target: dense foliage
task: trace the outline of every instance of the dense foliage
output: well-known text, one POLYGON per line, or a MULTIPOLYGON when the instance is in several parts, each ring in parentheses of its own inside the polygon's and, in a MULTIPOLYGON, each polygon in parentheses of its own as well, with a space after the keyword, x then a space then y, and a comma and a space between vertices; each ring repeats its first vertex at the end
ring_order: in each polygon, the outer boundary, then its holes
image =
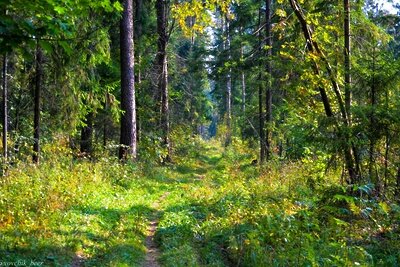
POLYGON ((400 262, 400 134, 400 2, 393 1, 391 10, 385 10, 380 1, 264 0, 223 1, 113 0, 1 0, 0 5, 0 38, 2 106, 2 156, 0 184, 0 263, 31 259, 51 265, 129 266, 142 264, 147 250, 148 225, 155 220, 159 223, 155 232, 160 263, 169 266, 398 266, 400 262))

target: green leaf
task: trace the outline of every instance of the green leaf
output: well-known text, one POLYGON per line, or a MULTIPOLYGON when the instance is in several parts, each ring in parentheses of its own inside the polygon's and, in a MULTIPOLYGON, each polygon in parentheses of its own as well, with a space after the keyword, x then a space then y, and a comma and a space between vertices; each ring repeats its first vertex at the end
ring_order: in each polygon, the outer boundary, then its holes
POLYGON ((39 44, 46 52, 51 53, 53 52, 53 47, 50 42, 41 40, 40 39, 39 44))
POLYGON ((54 9, 57 13, 61 15, 65 13, 66 10, 67 9, 61 6, 57 6, 55 7, 54 8, 54 9))
POLYGON ((113 10, 112 6, 111 5, 109 0, 105 0, 101 2, 101 6, 103 7, 106 12, 112 12, 113 10))
POLYGON ((115 2, 114 2, 113 6, 115 10, 119 12, 123 11, 123 8, 121 4, 119 4, 121 3, 117 1, 115 2))
POLYGON ((354 203, 354 197, 345 195, 337 194, 332 198, 336 201, 340 201, 342 200, 346 202, 347 203, 354 203))
POLYGON ((336 224, 336 225, 341 226, 347 226, 348 224, 348 223, 342 220, 337 218, 333 218, 336 224))
POLYGON ((286 17, 287 15, 285 10, 278 8, 275 13, 276 13, 277 16, 282 17, 286 17))
POLYGON ((384 213, 387 214, 390 212, 390 208, 387 204, 386 202, 379 202, 379 206, 384 213))
POLYGON ((67 54, 68 55, 70 56, 72 53, 73 52, 71 46, 65 41, 60 41, 59 43, 60 45, 64 50, 67 54))

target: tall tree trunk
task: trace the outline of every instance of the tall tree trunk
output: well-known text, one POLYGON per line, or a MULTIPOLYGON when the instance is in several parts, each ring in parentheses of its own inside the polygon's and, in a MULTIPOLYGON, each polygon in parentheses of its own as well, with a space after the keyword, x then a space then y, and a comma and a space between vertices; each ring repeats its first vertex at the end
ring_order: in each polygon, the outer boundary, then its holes
MULTIPOLYGON (((313 53, 315 49, 314 45, 315 43, 312 38, 312 33, 310 27, 307 22, 302 11, 301 10, 298 4, 295 0, 290 0, 290 2, 291 6, 295 13, 301 25, 304 36, 306 40, 306 42, 307 48, 310 53, 313 53)), ((321 86, 318 87, 321 97, 321 99, 323 103, 325 112, 327 117, 333 117, 333 114, 331 106, 330 101, 327 94, 325 89, 321 86)), ((313 66, 314 74, 316 75, 320 75, 320 69, 318 64, 314 61, 313 62, 313 66)))
MULTIPOLYGON (((317 42, 312 37, 312 31, 305 18, 305 17, 296 0, 290 0, 291 6, 302 27, 302 30, 307 43, 307 48, 310 53, 313 53, 319 57, 325 66, 326 72, 330 80, 342 118, 343 126, 338 124, 337 125, 338 134, 342 141, 343 145, 343 150, 346 166, 350 179, 350 183, 356 183, 359 177, 359 169, 356 164, 357 160, 357 156, 355 152, 355 146, 351 143, 349 131, 347 129, 349 126, 349 122, 344 102, 341 95, 340 89, 330 65, 325 55, 320 49, 317 42)), ((321 94, 322 101, 324 105, 326 115, 329 117, 334 117, 326 91, 322 86, 319 86, 319 90, 321 94)), ((317 63, 314 59, 313 62, 314 73, 319 76, 320 70, 317 63)))
POLYGON ((349 123, 350 125, 351 123, 351 115, 350 111, 351 105, 351 54, 350 31, 350 1, 348 0, 344 0, 344 71, 345 77, 344 81, 345 87, 345 106, 349 123))
POLYGON ((105 97, 104 108, 105 114, 103 120, 103 148, 105 149, 107 147, 108 131, 107 132, 108 124, 108 120, 107 116, 108 110, 108 101, 109 95, 107 91, 105 97))
MULTIPOLYGON (((11 115, 14 120, 13 126, 13 130, 16 132, 19 132, 20 130, 21 111, 21 108, 23 109, 23 107, 21 107, 21 101, 22 101, 23 93, 20 89, 18 92, 18 96, 16 97, 15 106, 15 111, 13 115, 11 115)), ((20 142, 16 141, 14 144, 13 150, 15 154, 19 154, 20 142)), ((25 71, 25 67, 24 65, 24 69, 25 71)))
MULTIPOLYGON (((242 94, 242 110, 243 116, 245 116, 246 108, 246 85, 245 72, 243 70, 243 66, 241 72, 242 94)), ((243 61, 244 48, 242 44, 240 50, 241 61, 243 61)))
MULTIPOLYGON (((385 147, 384 166, 384 181, 383 188, 386 189, 388 185, 388 173, 389 155, 390 145, 391 141, 389 129, 389 125, 386 125, 385 128, 385 147)), ((389 108, 389 94, 387 89, 385 92, 385 107, 387 111, 389 108)))
MULTIPOLYGON (((344 32, 344 78, 345 100, 345 109, 347 117, 348 127, 352 126, 351 110, 352 100, 352 87, 351 82, 352 84, 351 71, 351 49, 350 14, 350 0, 343 0, 344 14, 344 26, 343 24, 344 32)), ((353 143, 351 149, 354 156, 355 168, 356 175, 360 176, 360 165, 357 148, 353 143)), ((349 129, 345 132, 350 132, 352 129, 349 129)), ((353 176, 353 181, 355 178, 353 176)))
MULTIPOLYGON (((261 82, 262 78, 261 65, 261 60, 259 63, 259 80, 258 90, 259 112, 259 127, 260 149, 260 164, 261 164, 265 161, 265 157, 266 149, 264 137, 264 117, 263 102, 264 104, 263 97, 263 88, 261 82)), ((259 51, 258 51, 261 58, 262 48, 262 44, 261 23, 261 7, 259 11, 258 22, 258 28, 259 26, 258 33, 259 41, 258 43, 259 51)))
POLYGON ((34 102, 34 137, 33 152, 32 159, 35 164, 39 164, 40 152, 40 116, 41 104, 40 102, 41 98, 42 76, 43 76, 42 61, 43 57, 42 50, 37 43, 36 60, 36 75, 35 79, 34 102))
MULTIPOLYGON (((231 144, 232 134, 232 106, 231 108, 232 102, 232 71, 231 67, 229 67, 226 78, 226 123, 227 131, 226 135, 225 146, 227 146, 231 144)), ((226 17, 225 21, 226 33, 226 39, 225 50, 227 51, 228 55, 228 62, 232 61, 231 60, 231 52, 230 27, 229 19, 226 17)))
POLYGON ((163 144, 167 151, 167 155, 165 156, 164 160, 168 162, 171 161, 171 151, 169 134, 170 134, 169 107, 168 76, 167 47, 169 37, 167 31, 167 26, 168 20, 167 16, 168 10, 168 5, 167 0, 157 0, 156 3, 157 25, 158 41, 157 43, 158 47, 157 59, 158 77, 158 90, 161 95, 161 111, 160 118, 162 132, 163 144))
POLYGON ((8 111, 7 104, 8 101, 7 96, 7 91, 8 87, 7 80, 7 55, 8 54, 4 53, 3 58, 3 64, 2 73, 3 79, 2 83, 3 91, 3 116, 2 120, 3 124, 3 136, 2 140, 3 144, 3 161, 4 167, 2 168, 5 168, 7 163, 8 149, 7 142, 8 114, 7 109, 8 111))
POLYGON ((397 170, 396 181, 395 195, 399 198, 400 201, 400 165, 397 170))
POLYGON ((142 17, 143 9, 143 0, 133 0, 135 1, 135 5, 134 32, 134 36, 135 40, 137 40, 142 36, 143 30, 143 21, 142 17))
POLYGON ((121 126, 120 143, 119 158, 124 160, 129 159, 135 159, 137 154, 136 139, 136 109, 135 94, 134 71, 134 44, 133 39, 134 35, 133 12, 132 0, 124 0, 123 3, 124 10, 122 14, 122 18, 120 24, 120 46, 121 68, 121 109, 123 112, 121 119, 121 126))
POLYGON ((85 126, 82 127, 81 132, 80 151, 83 155, 88 156, 90 156, 92 152, 92 148, 93 128, 93 116, 94 116, 93 112, 88 112, 90 113, 86 114, 84 124, 85 122, 85 126))
POLYGON ((384 162, 384 170, 383 184, 382 186, 385 191, 388 185, 388 173, 389 155, 390 141, 389 136, 389 132, 387 128, 385 130, 385 145, 384 162))
MULTIPOLYGON (((189 82, 188 85, 188 92, 189 98, 188 96, 189 103, 189 107, 188 118, 190 126, 194 137, 195 133, 200 129, 197 126, 196 114, 195 116, 196 111, 194 107, 195 97, 194 92, 193 90, 195 86, 192 78, 189 82)), ((194 41, 194 37, 192 33, 191 40, 191 41, 188 53, 188 58, 190 58, 193 54, 194 41)), ((194 25, 194 18, 190 18, 189 21, 191 24, 189 25, 194 25)), ((189 65, 193 62, 192 61, 188 61, 189 65)))
POLYGON ((370 96, 371 105, 370 122, 370 138, 369 161, 369 177, 374 184, 377 190, 380 186, 379 184, 378 177, 373 174, 373 172, 375 164, 375 153, 376 131, 375 129, 376 125, 376 121, 375 112, 377 101, 376 88, 375 73, 376 69, 375 64, 376 59, 375 48, 372 57, 373 57, 372 68, 372 76, 370 96))
MULTIPOLYGON (((141 67, 141 55, 142 51, 138 50, 139 39, 141 38, 143 31, 143 20, 142 16, 143 12, 143 0, 135 0, 135 4, 134 27, 134 42, 136 49, 136 55, 135 59, 137 60, 136 65, 137 63, 137 68, 135 69, 137 73, 135 78, 136 86, 136 90, 140 90, 139 86, 140 86, 142 80, 141 67)), ((137 125, 136 129, 137 133, 137 144, 139 143, 141 135, 141 123, 140 118, 138 113, 138 109, 140 104, 139 100, 136 104, 136 112, 137 116, 136 121, 137 125)))
POLYGON ((241 74, 242 90, 242 109, 243 115, 245 115, 246 109, 246 80, 244 71, 242 71, 241 74))
POLYGON ((271 23, 271 0, 266 0, 266 8, 265 12, 266 22, 265 28, 266 38, 266 44, 267 48, 266 55, 266 74, 268 75, 267 79, 266 94, 266 133, 265 137, 266 149, 266 158, 267 162, 271 157, 272 127, 272 67, 271 63, 272 49, 271 23))

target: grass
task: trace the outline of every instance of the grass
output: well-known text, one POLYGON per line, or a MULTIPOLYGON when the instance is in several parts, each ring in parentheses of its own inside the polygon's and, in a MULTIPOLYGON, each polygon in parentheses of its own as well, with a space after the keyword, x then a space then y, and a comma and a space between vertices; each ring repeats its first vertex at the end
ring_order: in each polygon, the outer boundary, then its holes
MULTIPOLYGON (((400 245, 399 234, 400 206, 388 201, 384 202, 368 197, 347 196, 345 188, 337 185, 337 173, 324 174, 324 164, 317 159, 304 161, 300 163, 285 163, 273 162, 266 170, 250 165, 255 153, 245 145, 237 141, 229 149, 223 149, 215 140, 210 142, 195 140, 176 151, 175 164, 160 166, 153 163, 121 164, 115 159, 102 159, 96 162, 73 159, 68 150, 52 146, 44 150, 47 155, 58 155, 57 159, 49 158, 38 167, 20 163, 10 169, 8 175, 0 183, 0 262, 32 261, 41 262, 46 266, 69 266, 78 255, 84 257, 84 266, 141 266, 145 256, 145 239, 149 222, 156 213, 159 218, 156 239, 161 252, 160 263, 164 266, 397 266, 400 262, 400 245)), ((358 189, 368 193, 368 187, 358 189)))

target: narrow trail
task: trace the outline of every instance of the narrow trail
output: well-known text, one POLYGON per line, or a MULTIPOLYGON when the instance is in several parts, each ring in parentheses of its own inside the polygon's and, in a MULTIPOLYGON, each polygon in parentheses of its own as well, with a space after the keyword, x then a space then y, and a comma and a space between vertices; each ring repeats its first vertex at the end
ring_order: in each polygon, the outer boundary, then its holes
POLYGON ((80 251, 76 253, 75 256, 72 261, 71 266, 72 267, 79 267, 84 266, 85 257, 83 253, 83 252, 80 251))
POLYGON ((163 220, 164 209, 167 209, 177 204, 174 200, 172 203, 166 202, 166 198, 175 190, 182 190, 181 185, 182 186, 194 183, 202 183, 207 175, 215 168, 217 163, 221 159, 220 155, 215 156, 215 148, 209 148, 201 157, 201 158, 192 163, 194 166, 187 165, 187 163, 183 163, 176 165, 177 170, 173 173, 181 180, 176 184, 176 188, 168 188, 169 191, 165 191, 157 201, 151 204, 152 212, 149 217, 147 235, 145 239, 146 254, 145 259, 141 266, 148 267, 157 267, 161 266, 159 262, 161 254, 159 246, 155 240, 155 235, 158 228, 159 222, 163 220))
POLYGON ((148 234, 145 241, 146 250, 146 254, 145 261, 143 265, 145 267, 158 267, 160 266, 158 262, 159 257, 160 253, 154 240, 154 238, 158 223, 158 218, 155 218, 150 221, 149 225, 148 234))
POLYGON ((160 256, 160 253, 157 245, 155 241, 155 235, 157 228, 162 212, 160 209, 160 205, 163 200, 168 196, 169 192, 165 192, 158 200, 157 202, 153 203, 152 207, 155 211, 150 215, 150 219, 148 227, 148 232, 145 240, 146 254, 145 260, 142 266, 147 267, 159 267, 160 265, 158 261, 160 256))

